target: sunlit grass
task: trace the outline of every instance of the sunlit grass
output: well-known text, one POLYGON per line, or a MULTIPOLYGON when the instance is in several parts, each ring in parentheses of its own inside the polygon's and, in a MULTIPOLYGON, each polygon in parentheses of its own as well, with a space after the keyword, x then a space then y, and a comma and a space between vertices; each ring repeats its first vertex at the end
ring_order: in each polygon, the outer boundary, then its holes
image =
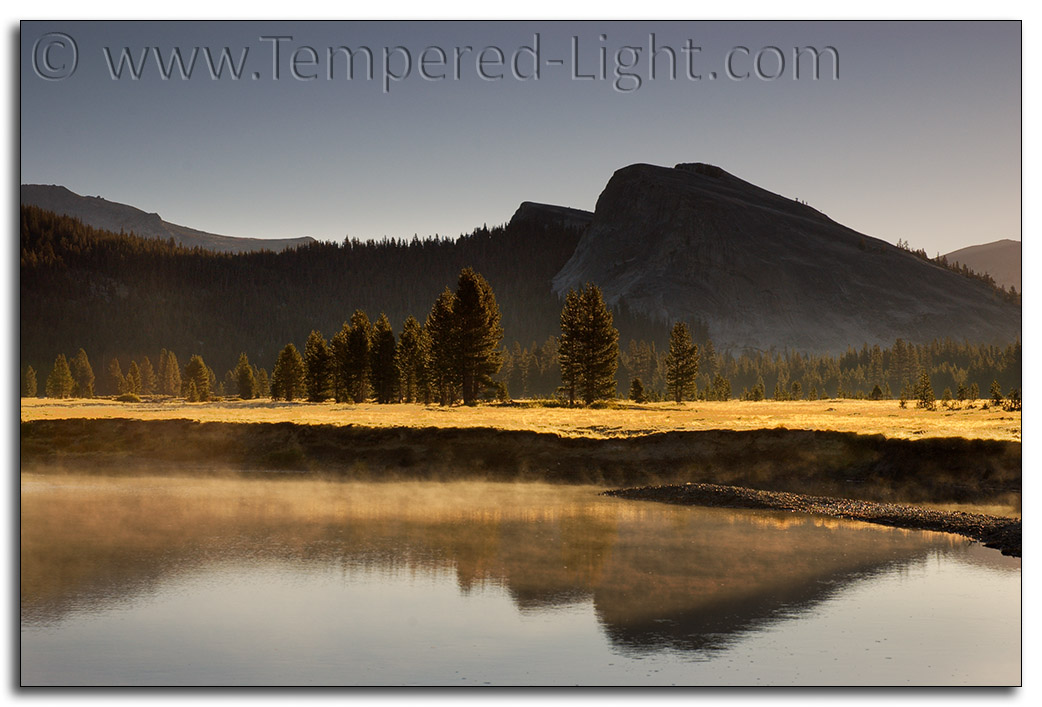
POLYGON ((748 402, 744 401, 628 404, 602 408, 547 407, 522 401, 514 405, 445 406, 353 404, 228 400, 205 403, 188 403, 181 400, 153 398, 139 403, 123 403, 108 399, 76 400, 21 399, 21 420, 80 418, 187 419, 205 422, 291 422, 299 424, 326 424, 384 428, 388 427, 491 428, 558 434, 562 436, 599 438, 626 437, 664 432, 719 429, 746 430, 781 427, 884 435, 893 438, 956 437, 1021 441, 1021 412, 1008 412, 993 406, 984 409, 982 401, 952 409, 920 410, 912 404, 902 409, 896 401, 837 400, 748 402))

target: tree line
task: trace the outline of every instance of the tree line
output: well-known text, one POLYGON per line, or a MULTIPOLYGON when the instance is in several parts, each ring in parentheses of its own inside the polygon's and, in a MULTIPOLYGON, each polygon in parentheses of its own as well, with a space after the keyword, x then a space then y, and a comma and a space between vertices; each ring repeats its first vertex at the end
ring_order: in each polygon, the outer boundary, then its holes
MULTIPOLYGON (((638 402, 665 400, 791 400, 833 398, 897 399, 933 409, 937 401, 934 389, 943 391, 941 402, 976 400, 985 389, 989 398, 1019 407, 1022 358, 1020 341, 1005 347, 939 341, 917 346, 898 338, 892 347, 866 346, 837 356, 796 353, 717 353, 710 338, 696 344, 685 322, 674 323, 666 350, 659 351, 654 342, 633 340, 621 351, 613 314, 595 285, 568 292, 560 317, 560 332, 540 345, 505 347, 498 304, 488 280, 469 267, 459 274, 455 291, 445 288, 435 301, 423 324, 410 315, 397 336, 386 314, 381 313, 374 324, 360 308, 327 340, 319 330, 312 330, 301 352, 290 342, 277 355, 270 375, 241 352, 236 366, 219 379, 198 353, 182 369, 174 352, 161 349, 155 367, 147 355, 129 362, 125 371, 116 357, 108 361, 102 389, 117 396, 170 395, 197 402, 228 395, 293 400, 390 403, 400 401, 447 405, 508 398, 555 398, 573 405, 626 397, 638 402)), ((71 361, 59 353, 43 388, 48 397, 94 397, 96 381, 87 353, 81 347, 71 361)), ((37 396, 37 372, 30 364, 23 372, 22 395, 37 396)))
MULTIPOLYGON (((293 342, 286 344, 278 355, 270 375, 250 363, 247 353, 241 353, 237 364, 219 384, 215 374, 198 353, 180 370, 175 353, 162 350, 155 368, 147 356, 129 363, 125 374, 118 359, 113 358, 107 366, 108 385, 121 400, 139 400, 141 394, 177 395, 193 403, 233 393, 246 400, 268 394, 272 399, 349 402, 417 402, 446 405, 507 398, 506 385, 497 377, 503 361, 501 314, 492 288, 484 277, 469 267, 459 273, 455 290, 446 287, 436 299, 422 325, 413 317, 407 318, 398 337, 385 313, 381 313, 374 325, 363 310, 357 310, 328 341, 318 329, 311 332, 301 353, 293 342)), ((573 405, 578 398, 587 404, 614 397, 618 332, 598 288, 588 285, 579 292, 569 292, 561 316, 561 344, 557 350, 563 385, 573 405)), ((95 377, 86 352, 81 347, 70 365, 64 354, 58 354, 44 389, 48 397, 94 397, 95 377)), ((36 372, 30 365, 23 375, 23 396, 37 395, 36 372)))
MULTIPOLYGON (((312 336, 321 337, 341 373, 331 379, 328 398, 351 401, 360 395, 435 402, 497 397, 555 398, 569 402, 628 397, 651 400, 681 399, 804 399, 810 397, 912 398, 920 372, 925 370, 936 390, 988 391, 994 380, 1005 390, 1022 387, 1020 342, 1004 346, 937 341, 923 345, 897 340, 892 346, 852 348, 840 355, 812 355, 795 352, 717 352, 703 322, 684 322, 692 349, 679 359, 676 327, 644 318, 621 307, 607 308, 598 289, 589 286, 558 301, 548 282, 575 248, 577 230, 530 223, 479 229, 454 241, 439 238, 314 244, 281 253, 221 254, 127 234, 112 234, 31 206, 21 208, 21 329, 23 393, 56 351, 81 346, 106 362, 98 389, 112 395, 167 394, 198 398, 237 394, 249 368, 254 396, 285 395, 282 374, 275 381, 275 369, 293 369, 291 352, 280 368, 287 341, 304 342, 301 359, 320 367, 321 348, 312 336), (483 374, 438 373, 429 362, 455 355, 448 322, 454 304, 443 284, 468 267, 497 283, 498 328, 512 337, 506 346, 501 335, 483 374), (192 352, 190 376, 176 362, 173 351, 192 352), (575 350, 576 334, 600 335, 575 350), (412 315, 431 307, 423 324, 412 315), (154 342, 164 342, 168 349, 154 355, 154 342), (250 361, 267 361, 272 374, 250 361), (387 392, 390 379, 396 379, 397 392, 387 392), (208 363, 228 372, 219 378, 208 363), (677 361, 687 368, 677 381, 677 361), (373 324, 365 312, 381 312, 373 324), (343 323, 344 310, 356 313, 343 323), (369 371, 357 373, 364 359, 369 371)), ((64 361, 72 380, 86 380, 85 353, 64 361)), ((87 384, 72 388, 60 372, 51 387, 61 394, 86 394, 87 384)), ((303 396, 291 385, 295 397, 315 397, 320 386, 303 396)))

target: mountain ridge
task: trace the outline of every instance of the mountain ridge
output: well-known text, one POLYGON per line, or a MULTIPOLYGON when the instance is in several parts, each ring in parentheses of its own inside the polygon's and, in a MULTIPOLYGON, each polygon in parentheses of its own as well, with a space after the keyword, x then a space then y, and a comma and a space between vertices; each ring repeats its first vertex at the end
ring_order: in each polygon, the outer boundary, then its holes
POLYGON ((281 239, 265 239, 220 235, 164 221, 157 213, 145 211, 136 207, 108 200, 98 196, 82 196, 61 185, 24 184, 19 187, 21 204, 36 206, 58 214, 73 217, 92 227, 113 232, 132 232, 138 236, 165 240, 171 238, 179 245, 204 248, 218 252, 239 253, 263 250, 279 251, 315 242, 311 236, 281 239))
POLYGON ((950 263, 962 264, 977 272, 986 273, 992 276, 999 285, 1015 287, 1018 291, 1022 289, 1022 273, 1021 240, 1000 239, 992 242, 968 246, 945 254, 944 258, 950 263))

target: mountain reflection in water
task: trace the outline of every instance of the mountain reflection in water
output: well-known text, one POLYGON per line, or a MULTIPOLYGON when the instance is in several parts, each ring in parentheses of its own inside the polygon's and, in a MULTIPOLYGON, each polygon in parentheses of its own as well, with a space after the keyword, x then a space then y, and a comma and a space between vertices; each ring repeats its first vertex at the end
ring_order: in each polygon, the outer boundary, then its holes
POLYGON ((56 623, 70 612, 95 612, 148 594, 177 575, 218 564, 271 561, 454 574, 461 593, 485 586, 503 586, 522 613, 591 601, 609 639, 621 650, 638 652, 666 648, 701 650, 728 645, 729 638, 818 601, 857 578, 926 557, 934 550, 966 545, 955 537, 778 513, 671 507, 599 497, 598 488, 536 484, 450 483, 345 483, 298 479, 142 478, 24 475, 22 479, 21 588, 22 622, 28 625, 56 623))

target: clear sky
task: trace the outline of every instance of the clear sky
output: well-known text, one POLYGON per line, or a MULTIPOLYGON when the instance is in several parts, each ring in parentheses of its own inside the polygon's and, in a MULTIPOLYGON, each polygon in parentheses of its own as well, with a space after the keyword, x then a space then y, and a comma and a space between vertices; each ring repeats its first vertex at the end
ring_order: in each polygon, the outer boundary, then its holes
POLYGON ((633 163, 708 162, 770 190, 806 201, 843 224, 893 243, 901 239, 932 254, 1021 234, 1021 24, 1014 22, 883 23, 879 22, 683 23, 649 22, 389 23, 157 23, 41 21, 21 24, 21 182, 64 185, 76 192, 134 205, 176 223, 226 235, 330 239, 460 235, 478 226, 504 223, 525 199, 590 209, 614 170, 633 163), (241 67, 240 78, 212 79, 207 57, 218 59, 222 49, 241 67), (811 46, 822 52, 817 81, 805 52, 799 80, 793 77, 793 50, 811 46), (161 76, 178 46, 187 65, 198 47, 190 80, 176 68, 161 76), (356 50, 355 78, 349 81, 342 46, 356 50), (640 81, 614 72, 635 59, 640 81), (363 46, 374 54, 373 80, 367 80, 363 46), (651 36, 658 52, 653 78, 649 66, 651 36), (140 69, 140 79, 121 57, 125 49, 140 69), (531 75, 538 42, 539 79, 514 77, 531 75), (75 63, 67 39, 75 41, 75 63))

